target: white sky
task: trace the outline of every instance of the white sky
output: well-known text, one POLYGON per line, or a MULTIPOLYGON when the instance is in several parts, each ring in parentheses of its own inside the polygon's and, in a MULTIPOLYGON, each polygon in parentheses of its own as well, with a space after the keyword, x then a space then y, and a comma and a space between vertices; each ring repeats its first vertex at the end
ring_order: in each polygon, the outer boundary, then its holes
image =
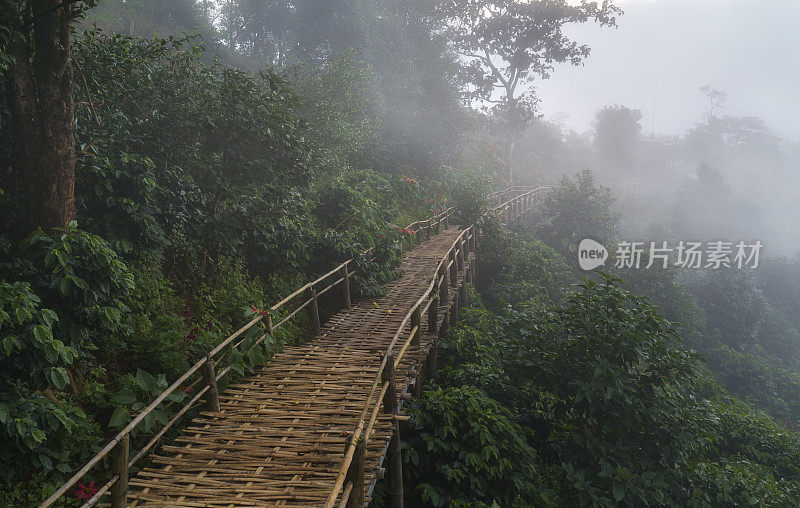
POLYGON ((800 140, 800 16, 800 0, 624 0, 618 3, 626 12, 618 20, 618 29, 602 29, 594 25, 584 25, 569 29, 579 42, 589 44, 593 52, 582 67, 558 66, 549 80, 538 84, 544 115, 551 118, 567 116, 566 125, 581 132, 590 129, 594 112, 605 105, 618 104, 641 109, 647 122, 646 132, 651 130, 653 102, 655 96, 655 130, 659 133, 681 133, 703 118, 708 106, 698 89, 707 84, 727 92, 729 97, 721 114, 761 116, 777 133, 794 140, 800 140))

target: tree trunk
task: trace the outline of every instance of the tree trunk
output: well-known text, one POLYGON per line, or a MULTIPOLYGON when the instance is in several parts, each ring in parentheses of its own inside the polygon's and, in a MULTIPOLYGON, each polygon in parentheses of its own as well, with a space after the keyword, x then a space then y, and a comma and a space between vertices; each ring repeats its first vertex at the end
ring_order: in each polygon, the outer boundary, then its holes
MULTIPOLYGON (((9 16, 13 36, 9 49, 16 62, 9 70, 7 90, 12 125, 17 145, 16 169, 21 179, 27 207, 27 224, 29 232, 40 227, 45 230, 64 227, 75 218, 75 163, 73 73, 70 57, 70 26, 74 16, 73 5, 62 6, 58 0, 31 0, 34 48, 31 60, 30 34, 18 16, 9 16)), ((14 12, 13 1, 3 0, 3 10, 14 12)))
POLYGON ((517 102, 511 90, 507 90, 508 112, 508 128, 506 144, 507 148, 506 163, 506 178, 508 186, 514 186, 514 156, 515 146, 518 134, 517 130, 519 125, 518 118, 519 115, 517 102))

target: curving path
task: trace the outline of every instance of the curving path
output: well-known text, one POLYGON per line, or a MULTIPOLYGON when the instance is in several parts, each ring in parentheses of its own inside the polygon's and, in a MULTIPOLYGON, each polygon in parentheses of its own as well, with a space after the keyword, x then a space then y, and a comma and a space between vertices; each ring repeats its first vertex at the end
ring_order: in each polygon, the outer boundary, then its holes
MULTIPOLYGON (((406 254, 402 262, 403 275, 388 285, 385 297, 353 303, 353 308, 336 313, 322 328, 321 335, 300 346, 288 346, 256 374, 228 387, 220 396, 220 412, 203 412, 170 444, 164 445, 148 467, 131 479, 128 500, 132 506, 323 506, 334 483, 349 436, 357 423, 379 366, 381 354, 385 351, 404 317, 428 287, 438 264, 462 230, 456 227, 449 227, 406 254)), ((366 486, 369 493, 377 478, 392 431, 392 414, 380 414, 366 451, 366 486)), ((398 370, 398 390, 402 391, 421 369, 433 342, 434 337, 423 335, 420 346, 407 351, 398 370)), ((463 284, 465 273, 463 269, 459 274, 459 284, 463 284)), ((463 267, 467 271, 474 260, 470 258, 463 267)), ((451 305, 442 303, 440 309, 449 309, 451 305)), ((444 310, 439 319, 445 319, 444 310)))

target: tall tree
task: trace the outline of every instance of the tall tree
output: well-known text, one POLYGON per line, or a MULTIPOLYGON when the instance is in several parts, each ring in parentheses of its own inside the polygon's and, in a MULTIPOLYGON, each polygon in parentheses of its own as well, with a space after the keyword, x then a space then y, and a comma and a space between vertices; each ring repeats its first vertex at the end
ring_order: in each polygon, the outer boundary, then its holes
POLYGON ((568 0, 441 0, 437 6, 443 29, 455 50, 465 58, 464 73, 468 99, 485 104, 502 118, 507 134, 508 180, 513 181, 513 165, 514 145, 519 134, 534 116, 537 100, 530 86, 538 78, 546 79, 556 63, 567 62, 577 65, 589 55, 590 47, 576 43, 562 31, 565 25, 593 20, 603 25, 614 26, 616 16, 623 12, 609 0, 601 2, 583 0, 577 4, 568 0))
POLYGON ((0 0, 0 18, 5 26, 6 35, 1 53, 5 55, 8 63, 3 73, 2 81, 10 114, 10 124, 17 147, 15 164, 27 206, 27 229, 64 227, 75 217, 75 159, 73 79, 73 68, 71 58, 71 24, 79 13, 90 4, 85 1, 34 0, 0 0))
POLYGON ((723 106, 727 98, 727 93, 721 90, 715 89, 708 85, 700 87, 700 91, 707 97, 709 101, 708 123, 710 126, 714 118, 714 110, 723 106))
POLYGON ((640 136, 642 128, 641 124, 642 116, 641 111, 618 105, 607 106, 596 112, 594 124, 595 130, 595 145, 599 156, 604 168, 618 174, 629 172, 633 169, 635 158, 635 146, 640 136))

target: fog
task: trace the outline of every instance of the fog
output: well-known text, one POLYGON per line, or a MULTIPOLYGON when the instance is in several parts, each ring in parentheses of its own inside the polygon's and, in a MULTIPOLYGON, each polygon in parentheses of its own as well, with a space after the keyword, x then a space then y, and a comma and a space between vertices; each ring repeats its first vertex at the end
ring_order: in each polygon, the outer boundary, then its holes
POLYGON ((627 0, 619 4, 625 10, 614 29, 589 23, 568 25, 564 30, 579 43, 591 46, 591 54, 580 65, 558 64, 548 78, 533 84, 540 101, 540 118, 523 139, 521 164, 555 175, 573 172, 577 166, 592 170, 601 182, 612 187, 624 219, 623 233, 629 237, 656 240, 743 238, 764 241, 766 254, 792 256, 800 250, 800 214, 795 207, 800 193, 800 127, 796 120, 800 113, 796 92, 800 85, 800 66, 794 64, 793 51, 800 37, 792 25, 800 13, 800 3, 784 0, 760 2, 736 0, 627 0), (563 156, 552 158, 553 145, 543 142, 547 128, 562 140, 563 156), (605 108, 605 124, 599 125, 599 112, 605 108))
POLYGON ((608 104, 622 104, 640 109, 645 117, 645 130, 666 134, 680 134, 703 119, 708 110, 708 102, 697 89, 705 84, 727 92, 728 99, 721 113, 736 116, 759 116, 780 135, 796 141, 800 140, 800 101, 796 98, 800 85, 800 70, 795 53, 800 41, 796 23, 800 15, 800 2, 788 0, 627 0, 620 3, 625 12, 618 20, 618 29, 606 29, 592 24, 572 25, 567 30, 580 42, 588 44, 592 51, 582 66, 559 65, 549 80, 540 83, 539 92, 542 99, 542 111, 548 118, 565 118, 568 126, 580 132, 590 129, 595 109, 608 104), (655 98, 655 119, 652 111, 655 98))

